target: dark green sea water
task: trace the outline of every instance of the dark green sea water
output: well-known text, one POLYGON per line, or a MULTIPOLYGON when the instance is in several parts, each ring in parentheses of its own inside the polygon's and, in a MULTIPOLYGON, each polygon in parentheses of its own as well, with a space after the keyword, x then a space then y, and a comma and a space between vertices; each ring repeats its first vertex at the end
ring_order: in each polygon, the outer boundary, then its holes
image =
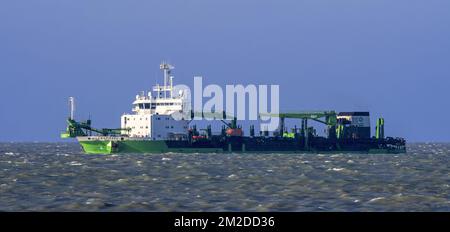
POLYGON ((155 154, 99 155, 84 155, 77 143, 0 143, 0 211, 450 211, 450 144, 412 144, 408 146, 408 154, 395 155, 339 154, 332 155, 294 154, 155 154))

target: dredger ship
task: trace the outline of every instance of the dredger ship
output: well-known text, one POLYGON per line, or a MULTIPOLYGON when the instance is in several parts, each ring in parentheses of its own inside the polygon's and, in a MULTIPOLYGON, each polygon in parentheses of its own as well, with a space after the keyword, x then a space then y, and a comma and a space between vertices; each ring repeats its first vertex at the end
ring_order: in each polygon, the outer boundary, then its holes
MULTIPOLYGON (((141 92, 132 104, 132 113, 121 115, 121 127, 116 129, 97 129, 91 126, 92 120, 78 121, 74 120, 74 98, 69 98, 70 108, 70 115, 67 121, 68 125, 66 131, 61 134, 61 138, 76 138, 86 154, 134 153, 230 153, 234 152, 255 153, 345 153, 349 152, 366 153, 387 153, 394 154, 406 152, 406 141, 402 138, 384 137, 384 119, 380 118, 376 120, 375 136, 371 136, 370 116, 369 112, 339 112, 333 111, 285 112, 270 116, 280 117, 278 130, 271 133, 263 130, 256 134, 254 125, 249 126, 249 134, 246 136, 242 127, 238 125, 236 117, 230 117, 224 112, 221 120, 224 124, 221 129, 220 133, 213 134, 210 124, 205 129, 197 130, 196 124, 191 126, 192 119, 175 119, 174 114, 183 111, 186 106, 186 100, 182 93, 174 95, 173 79, 171 75, 172 65, 163 62, 159 67, 163 71, 164 85, 155 85, 149 93, 141 92), (326 136, 320 136, 316 134, 316 129, 308 125, 309 120, 324 124, 326 128, 326 136), (288 130, 285 125, 285 119, 299 120, 300 126, 288 130)), ((200 113, 191 112, 191 118, 200 113)), ((204 117, 204 113, 199 114, 204 117)))

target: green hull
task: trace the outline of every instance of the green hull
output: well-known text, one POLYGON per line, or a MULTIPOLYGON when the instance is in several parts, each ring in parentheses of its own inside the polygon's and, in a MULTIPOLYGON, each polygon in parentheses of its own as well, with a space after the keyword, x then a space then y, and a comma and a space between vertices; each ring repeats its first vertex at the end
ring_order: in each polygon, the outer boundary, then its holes
POLYGON ((79 141, 79 142, 83 149, 85 153, 90 154, 108 154, 113 153, 112 144, 112 142, 110 141, 79 141))
MULTIPOLYGON (((120 140, 116 141, 110 140, 80 140, 79 142, 86 154, 103 154, 126 153, 166 153, 170 152, 177 153, 217 153, 228 152, 228 150, 224 150, 221 148, 193 148, 185 147, 169 148, 165 141, 137 140, 120 140)), ((340 150, 332 151, 304 151, 300 150, 290 151, 241 151, 233 150, 233 152, 260 153, 320 153, 325 154, 348 153, 357 153, 380 154, 398 154, 407 152, 405 150, 372 149, 368 151, 344 151, 340 150)))
POLYGON ((222 148, 169 148, 164 141, 135 140, 114 141, 115 145, 113 147, 113 142, 108 140, 103 141, 95 140, 90 141, 79 141, 85 153, 90 154, 101 154, 124 153, 165 153, 169 152, 184 153, 210 153, 223 152, 222 148))

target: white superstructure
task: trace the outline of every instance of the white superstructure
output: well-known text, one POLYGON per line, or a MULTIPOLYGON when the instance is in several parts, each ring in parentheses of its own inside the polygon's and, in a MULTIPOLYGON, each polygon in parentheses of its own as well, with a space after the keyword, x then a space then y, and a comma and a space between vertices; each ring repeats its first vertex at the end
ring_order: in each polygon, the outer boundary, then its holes
POLYGON ((164 74, 164 84, 162 85, 157 84, 152 90, 147 93, 143 91, 138 95, 133 103, 132 113, 122 115, 121 120, 121 128, 129 128, 130 130, 121 133, 130 137, 148 138, 154 140, 169 140, 173 139, 178 140, 187 138, 189 120, 176 120, 171 116, 177 112, 182 112, 186 102, 182 93, 174 94, 173 80, 173 76, 171 76, 171 71, 174 67, 167 63, 163 62, 160 67, 164 74))

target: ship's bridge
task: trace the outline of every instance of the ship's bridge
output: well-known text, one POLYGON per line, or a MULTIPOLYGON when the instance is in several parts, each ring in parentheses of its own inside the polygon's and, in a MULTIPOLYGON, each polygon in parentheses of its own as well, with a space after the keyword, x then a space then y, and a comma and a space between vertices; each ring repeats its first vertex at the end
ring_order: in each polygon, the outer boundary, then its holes
POLYGON ((171 114, 175 112, 183 111, 183 105, 184 101, 183 97, 179 96, 170 98, 153 98, 150 96, 140 96, 138 95, 133 103, 132 111, 138 114, 171 114))
POLYGON ((164 84, 154 86, 151 91, 145 92, 143 91, 137 95, 135 100, 133 103, 132 114, 124 114, 121 118, 121 127, 130 129, 122 133, 131 137, 148 137, 154 140, 158 140, 169 139, 174 136, 179 137, 187 134, 189 120, 175 120, 171 115, 176 112, 181 112, 188 102, 185 98, 183 92, 176 94, 173 93, 173 76, 170 76, 170 72, 173 66, 164 62, 160 67, 164 74, 164 84))

